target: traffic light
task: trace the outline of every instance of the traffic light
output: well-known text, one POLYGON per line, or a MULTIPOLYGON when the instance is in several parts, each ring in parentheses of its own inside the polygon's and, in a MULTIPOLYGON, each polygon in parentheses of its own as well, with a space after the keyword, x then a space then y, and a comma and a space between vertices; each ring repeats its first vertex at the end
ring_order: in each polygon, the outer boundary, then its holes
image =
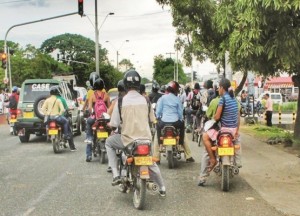
POLYGON ((6 53, 2 53, 1 56, 2 64, 2 68, 5 69, 6 69, 7 65, 7 54, 6 53))
POLYGON ((83 0, 78 0, 78 14, 82 16, 83 16, 84 13, 83 8, 83 0))

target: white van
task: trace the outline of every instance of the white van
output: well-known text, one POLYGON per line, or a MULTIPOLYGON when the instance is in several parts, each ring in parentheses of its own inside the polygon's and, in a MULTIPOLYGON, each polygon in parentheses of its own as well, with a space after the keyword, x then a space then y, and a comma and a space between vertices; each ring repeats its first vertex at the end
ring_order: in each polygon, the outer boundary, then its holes
POLYGON ((267 93, 269 94, 274 104, 278 104, 282 105, 283 101, 281 93, 274 93, 267 92, 263 93, 259 96, 258 101, 262 102, 260 101, 262 101, 262 97, 267 93))

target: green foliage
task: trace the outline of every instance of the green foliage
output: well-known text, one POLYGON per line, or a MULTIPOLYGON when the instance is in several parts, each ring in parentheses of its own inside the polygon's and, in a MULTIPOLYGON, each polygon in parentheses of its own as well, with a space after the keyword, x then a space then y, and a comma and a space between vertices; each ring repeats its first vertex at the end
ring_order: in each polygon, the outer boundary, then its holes
POLYGON ((141 79, 141 83, 144 84, 151 82, 150 80, 144 77, 141 79))
MULTIPOLYGON (((153 79, 154 79, 160 84, 167 84, 169 81, 174 80, 174 67, 176 71, 176 62, 174 66, 174 60, 170 58, 166 58, 166 59, 161 55, 154 57, 154 67, 153 65, 154 70, 153 79)), ((182 64, 180 63, 178 63, 178 77, 179 83, 186 83, 187 79, 182 68, 182 64)))
POLYGON ((278 112, 279 110, 279 109, 283 112, 297 112, 297 102, 285 102, 287 103, 283 103, 280 107, 279 104, 273 104, 273 111, 278 112))
POLYGON ((133 65, 129 59, 122 59, 119 63, 120 66, 124 66, 125 67, 125 71, 127 71, 129 69, 133 67, 133 65))

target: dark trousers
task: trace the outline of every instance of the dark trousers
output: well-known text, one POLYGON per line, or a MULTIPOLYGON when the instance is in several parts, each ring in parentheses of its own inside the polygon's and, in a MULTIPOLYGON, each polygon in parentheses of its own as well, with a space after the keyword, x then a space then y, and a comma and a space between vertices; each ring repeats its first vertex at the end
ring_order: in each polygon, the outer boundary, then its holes
POLYGON ((272 124, 272 111, 266 111, 266 116, 267 126, 270 126, 271 128, 272 124))
POLYGON ((170 125, 170 124, 176 128, 180 130, 180 132, 179 136, 180 136, 179 140, 179 144, 183 145, 184 141, 184 121, 171 122, 167 122, 159 121, 159 123, 157 125, 157 135, 159 144, 162 144, 160 139, 161 135, 161 131, 165 125, 170 125))

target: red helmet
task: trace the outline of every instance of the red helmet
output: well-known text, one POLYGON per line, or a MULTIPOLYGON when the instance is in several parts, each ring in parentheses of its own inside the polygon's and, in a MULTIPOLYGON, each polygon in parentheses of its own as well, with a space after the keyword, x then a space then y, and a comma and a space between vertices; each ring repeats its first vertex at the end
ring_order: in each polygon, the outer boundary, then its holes
POLYGON ((179 89, 180 87, 178 82, 174 81, 170 81, 167 85, 167 89, 166 89, 167 91, 176 95, 179 93, 179 89))

